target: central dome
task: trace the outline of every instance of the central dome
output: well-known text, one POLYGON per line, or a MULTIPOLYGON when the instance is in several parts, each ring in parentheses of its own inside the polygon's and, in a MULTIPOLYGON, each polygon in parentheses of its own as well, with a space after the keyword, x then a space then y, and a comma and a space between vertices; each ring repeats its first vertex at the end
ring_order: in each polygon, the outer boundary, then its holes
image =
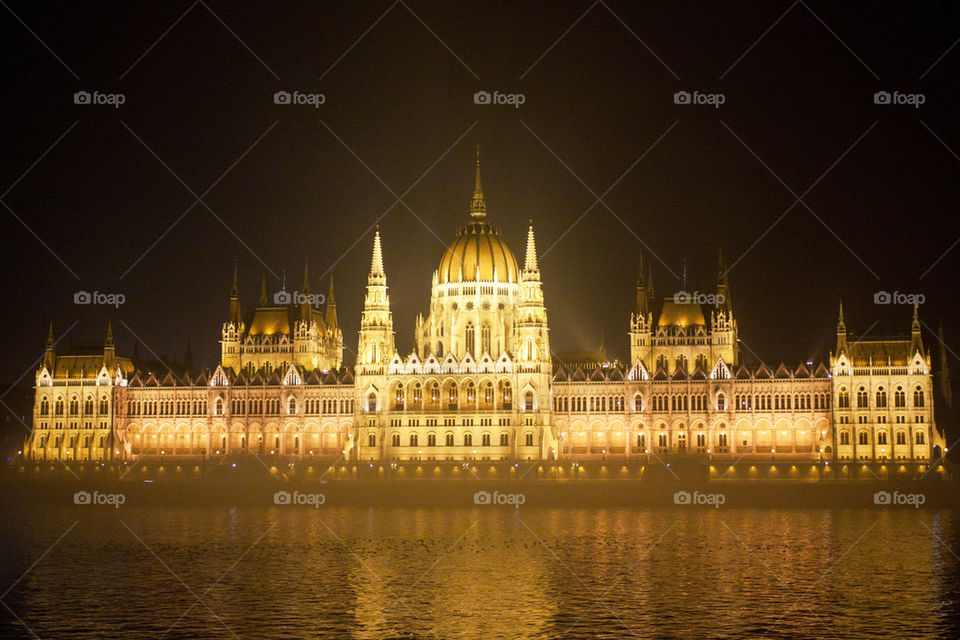
POLYGON ((513 253, 501 238, 499 229, 493 228, 486 220, 486 206, 480 179, 479 152, 478 147, 474 190, 470 208, 471 222, 459 229, 457 237, 445 252, 438 270, 438 280, 439 284, 498 280, 499 282, 518 283, 519 279, 518 263, 513 253))
POLYGON ((445 251, 438 270, 438 280, 440 284, 461 282, 492 281, 496 278, 499 282, 517 283, 519 276, 518 263, 513 253, 501 237, 499 230, 492 227, 485 221, 481 219, 471 222, 460 229, 455 240, 445 251))

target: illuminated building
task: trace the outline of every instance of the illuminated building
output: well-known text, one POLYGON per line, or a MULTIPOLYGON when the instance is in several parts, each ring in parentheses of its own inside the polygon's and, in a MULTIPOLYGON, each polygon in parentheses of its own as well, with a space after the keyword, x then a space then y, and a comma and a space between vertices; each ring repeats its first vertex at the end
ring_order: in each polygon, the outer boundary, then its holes
POLYGON ((658 300, 641 264, 631 322, 629 367, 599 357, 597 363, 553 357, 532 221, 528 228, 523 266, 488 219, 478 160, 469 217, 443 255, 432 279, 430 309, 416 319, 413 351, 403 357, 396 348, 384 256, 384 240, 375 232, 354 368, 346 367, 332 283, 323 316, 314 306, 307 270, 299 296, 268 301, 264 283, 256 307, 243 316, 235 277, 221 339, 221 364, 212 371, 179 375, 136 371, 130 360, 116 357, 110 332, 102 355, 57 356, 51 335, 37 378, 33 425, 24 450, 28 459, 132 460, 145 456, 219 456, 230 455, 329 456, 357 462, 592 459, 661 460, 677 455, 734 461, 931 461, 943 455, 944 440, 934 421, 931 358, 923 345, 916 308, 909 339, 849 341, 841 307, 835 350, 828 365, 748 366, 740 361, 737 321, 722 259, 714 294, 706 302, 683 292, 658 300))

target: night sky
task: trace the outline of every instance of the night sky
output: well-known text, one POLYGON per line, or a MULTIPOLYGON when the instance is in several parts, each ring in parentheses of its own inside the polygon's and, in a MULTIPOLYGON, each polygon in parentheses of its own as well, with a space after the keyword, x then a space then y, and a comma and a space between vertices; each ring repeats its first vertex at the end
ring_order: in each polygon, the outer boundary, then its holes
POLYGON ((215 366, 234 263, 239 263, 243 304, 255 303, 263 270, 274 292, 285 269, 289 289, 300 288, 304 259, 310 260, 314 289, 324 290, 333 270, 347 363, 352 365, 374 226, 379 220, 399 350, 410 352, 415 314, 427 311, 432 271, 467 215, 478 143, 489 215, 522 261, 526 219, 534 218, 554 350, 595 349, 603 336, 610 355, 625 359, 638 257, 644 246, 659 296, 676 292, 686 264, 687 291, 713 292, 720 246, 725 254, 745 357, 770 363, 826 359, 834 343, 837 306, 842 298, 850 331, 872 335, 909 332, 910 306, 873 304, 876 291, 925 295, 920 317, 932 329, 942 320, 950 346, 960 334, 954 285, 960 254, 960 160, 958 11, 946 3, 768 3, 491 2, 482 4, 421 2, 223 3, 38 3, 8 0, 0 14, 3 33, 3 257, 2 355, 8 385, 42 356, 48 321, 54 324, 63 351, 101 345, 107 319, 112 316, 120 354, 157 354, 182 359, 189 337, 197 365, 215 366), (73 304, 76 290, 124 294, 121 308, 73 304), (274 104, 276 91, 324 94, 319 106, 274 104), (476 91, 524 94, 522 106, 473 103, 476 91), (122 106, 73 103, 77 91, 123 94, 122 106), (674 104, 677 91, 723 94, 723 105, 674 104), (922 94, 923 105, 873 103, 877 91, 922 94))

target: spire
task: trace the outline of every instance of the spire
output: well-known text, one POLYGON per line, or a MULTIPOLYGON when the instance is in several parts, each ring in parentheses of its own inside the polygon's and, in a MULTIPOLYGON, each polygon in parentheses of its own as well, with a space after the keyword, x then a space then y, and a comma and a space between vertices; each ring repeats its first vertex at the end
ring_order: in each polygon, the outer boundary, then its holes
POLYGON ((52 320, 49 325, 47 341, 46 342, 46 349, 52 349, 55 347, 55 343, 52 320))
POLYGON ((234 265, 233 283, 231 293, 231 299, 235 299, 239 297, 238 274, 238 266, 236 261, 234 265))
POLYGON ((837 332, 836 355, 838 356, 842 353, 846 352, 848 348, 848 344, 847 331, 844 318, 842 302, 841 300, 839 307, 839 315, 837 327, 837 332))
POLYGON ((722 252, 722 247, 718 251, 718 286, 727 286, 727 271, 722 252))
POLYGON ((648 304, 647 286, 644 273, 643 252, 641 251, 639 257, 639 261, 636 288, 635 312, 642 315, 642 320, 646 319, 648 304))
POLYGON ((108 320, 107 330, 104 344, 103 359, 105 364, 110 365, 115 359, 115 349, 112 328, 112 322, 108 320))
POLYGON ((325 321, 328 329, 333 330, 338 329, 338 321, 334 291, 334 284, 332 272, 331 271, 329 292, 326 300, 325 321))
POLYGON ((56 364, 55 345, 55 341, 53 333, 53 326, 52 321, 50 322, 45 348, 45 353, 43 362, 52 375, 56 364))
POLYGON ((241 312, 240 309, 239 296, 238 273, 238 267, 235 261, 234 269, 233 284, 229 302, 229 322, 233 322, 239 328, 241 312))
POLYGON ((266 278, 265 271, 262 275, 261 286, 261 290, 260 297, 258 303, 259 306, 267 306, 266 278))
POLYGON ((838 334, 841 333, 846 333, 845 323, 843 310, 842 299, 839 306, 839 315, 837 329, 838 334))
POLYGON ((918 305, 916 302, 913 307, 912 330, 914 332, 919 332, 921 329, 920 323, 918 315, 918 305))
POLYGON ((480 148, 478 144, 476 156, 475 184, 470 209, 470 213, 473 218, 478 219, 486 218, 486 206, 481 184, 480 169, 480 148))
POLYGON ((114 341, 112 329, 112 321, 108 319, 107 331, 105 341, 105 348, 107 347, 111 348, 114 347, 114 341))
POLYGON ((309 277, 309 259, 305 259, 304 274, 302 293, 308 295, 310 294, 309 277))
POLYGON ((922 337, 922 330, 918 312, 918 304, 915 303, 913 309, 913 316, 911 328, 911 334, 912 338, 911 343, 911 349, 915 354, 918 350, 922 355, 924 352, 922 337))
POLYGON ((379 232, 379 224, 376 229, 375 234, 370 273, 369 276, 368 281, 378 278, 385 278, 385 275, 382 256, 381 240, 379 232))
POLYGON ((528 219, 528 233, 526 249, 526 253, 524 271, 531 272, 531 273, 539 271, 535 242, 533 223, 532 219, 528 219))

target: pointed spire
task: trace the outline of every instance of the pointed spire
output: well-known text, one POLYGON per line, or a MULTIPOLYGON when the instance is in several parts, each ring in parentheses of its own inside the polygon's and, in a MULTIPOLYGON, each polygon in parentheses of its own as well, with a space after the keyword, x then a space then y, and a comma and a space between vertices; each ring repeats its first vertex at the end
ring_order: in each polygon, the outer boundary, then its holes
POLYGON ((535 239, 532 219, 528 219, 528 235, 527 239, 525 263, 524 270, 528 272, 538 272, 539 270, 535 243, 535 239))
POLYGON ((239 297, 238 272, 238 265, 236 261, 234 265, 233 283, 230 298, 234 299, 239 297))
POLYGON ((309 260, 305 260, 303 285, 302 289, 303 293, 307 295, 310 294, 309 277, 309 260))
POLYGON ((718 285, 727 285, 727 271, 722 252, 722 248, 718 248, 718 285))
POLYGON ((844 316, 843 310, 842 299, 839 306, 839 315, 837 328, 837 332, 839 333, 843 332, 844 334, 846 331, 844 316))
POLYGON ((918 305, 916 302, 913 307, 912 331, 919 332, 921 329, 918 313, 918 305))
POLYGON ((642 315, 641 319, 645 319, 649 303, 648 296, 647 285, 644 272, 643 253, 644 252, 640 251, 637 277, 636 290, 635 312, 642 315))
POLYGON ((265 271, 262 275, 261 286, 261 290, 260 297, 258 303, 259 306, 266 306, 267 304, 266 277, 265 271))
POLYGON ((326 300, 325 321, 328 328, 332 330, 336 329, 338 326, 338 321, 334 291, 334 284, 332 272, 331 271, 329 292, 326 300))
POLYGON ((377 278, 381 278, 385 277, 382 255, 381 239, 379 232, 379 226, 378 224, 375 233, 374 243, 371 264, 370 279, 377 278))
POLYGON ((233 285, 229 301, 229 322, 233 322, 239 328, 241 314, 239 298, 238 269, 236 261, 234 267, 233 285))
POLYGON ((108 319, 107 331, 105 341, 105 347, 110 347, 110 348, 114 347, 114 340, 112 328, 112 321, 108 319))
POLYGON ((485 218, 486 214, 486 206, 481 184, 480 169, 480 148, 478 144, 476 156, 475 184, 470 209, 470 213, 473 218, 480 219, 485 218))
POLYGON ((46 349, 53 349, 55 346, 55 342, 53 330, 53 325, 52 320, 49 325, 47 341, 46 342, 46 349))

